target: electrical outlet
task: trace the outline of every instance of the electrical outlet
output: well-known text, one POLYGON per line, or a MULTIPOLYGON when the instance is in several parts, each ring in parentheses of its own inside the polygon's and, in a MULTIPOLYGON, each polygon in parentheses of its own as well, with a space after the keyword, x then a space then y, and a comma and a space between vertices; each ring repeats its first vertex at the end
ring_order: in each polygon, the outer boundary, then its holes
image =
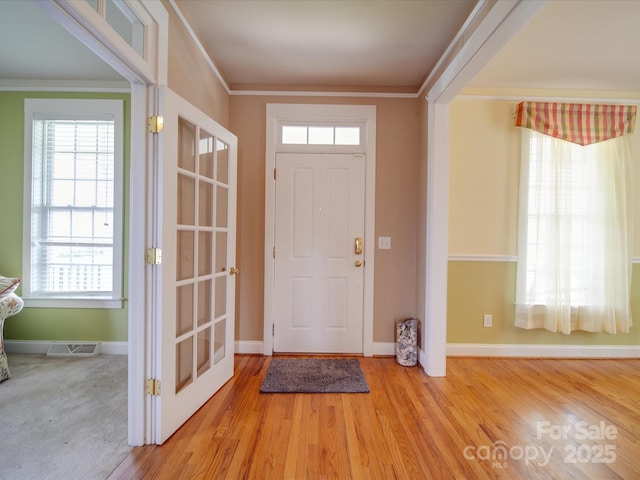
POLYGON ((492 326, 492 315, 490 314, 484 314, 483 319, 483 324, 485 328, 493 327, 492 326))

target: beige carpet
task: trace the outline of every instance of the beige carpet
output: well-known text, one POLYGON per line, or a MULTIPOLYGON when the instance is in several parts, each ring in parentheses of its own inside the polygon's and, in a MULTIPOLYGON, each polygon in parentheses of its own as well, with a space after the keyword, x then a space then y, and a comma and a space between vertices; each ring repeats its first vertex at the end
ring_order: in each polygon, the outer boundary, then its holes
POLYGON ((12 377, 0 384, 0 478, 23 480, 63 479, 68 480, 105 480, 132 449, 127 444, 127 357, 123 355, 101 355, 85 358, 48 357, 44 355, 9 354, 9 367, 12 377))

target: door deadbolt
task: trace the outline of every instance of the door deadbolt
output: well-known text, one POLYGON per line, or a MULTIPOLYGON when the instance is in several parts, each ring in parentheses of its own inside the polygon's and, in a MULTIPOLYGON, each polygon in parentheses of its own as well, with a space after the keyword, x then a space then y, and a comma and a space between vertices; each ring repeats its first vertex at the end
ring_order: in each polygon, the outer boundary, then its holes
POLYGON ((354 241, 354 254, 359 255, 363 254, 363 238, 361 237, 356 237, 354 241))

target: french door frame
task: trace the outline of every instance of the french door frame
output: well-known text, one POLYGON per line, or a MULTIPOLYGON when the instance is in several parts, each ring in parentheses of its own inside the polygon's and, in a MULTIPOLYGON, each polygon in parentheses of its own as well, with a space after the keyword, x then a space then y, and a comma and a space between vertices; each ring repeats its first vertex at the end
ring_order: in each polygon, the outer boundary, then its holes
POLYGON ((40 0, 36 3, 53 19, 131 83, 131 138, 129 176, 129 241, 127 247, 129 260, 127 301, 128 311, 128 444, 134 446, 150 443, 152 436, 151 424, 156 412, 152 409, 149 397, 145 395, 144 384, 153 363, 153 338, 146 332, 153 323, 154 305, 152 300, 153 282, 152 266, 146 265, 144 253, 154 235, 146 226, 156 178, 147 178, 154 173, 157 154, 157 140, 143 128, 147 123, 147 118, 155 114, 158 106, 157 86, 167 84, 168 46, 168 30, 169 14, 161 2, 146 0, 133 1, 126 3, 144 24, 146 49, 144 58, 138 55, 120 36, 88 3, 65 0, 40 0))
POLYGON ((364 153, 366 158, 365 175, 365 208, 364 261, 366 266, 364 270, 363 349, 364 356, 374 356, 373 335, 373 313, 375 241, 375 219, 376 107, 369 105, 331 105, 309 104, 267 104, 266 113, 265 200, 265 235, 264 319, 263 353, 269 356, 273 354, 274 293, 275 262, 273 256, 275 241, 275 181, 272 174, 275 168, 276 156, 282 149, 279 143, 278 129, 283 121, 306 122, 356 122, 364 124, 364 153))

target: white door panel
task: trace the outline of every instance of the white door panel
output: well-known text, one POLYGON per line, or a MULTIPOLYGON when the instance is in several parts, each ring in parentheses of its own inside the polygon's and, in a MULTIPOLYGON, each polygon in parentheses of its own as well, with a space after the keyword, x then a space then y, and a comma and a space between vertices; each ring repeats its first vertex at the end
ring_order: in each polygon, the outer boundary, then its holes
POLYGON ((275 257, 275 289, 274 352, 362 353, 364 256, 354 251, 355 239, 364 237, 364 179, 365 155, 341 154, 294 154, 282 153, 277 155, 275 257), (358 260, 362 265, 356 266, 358 260))
POLYGON ((233 375, 235 277, 230 275, 235 269, 236 167, 237 140, 235 136, 170 90, 163 88, 161 92, 161 108, 164 118, 164 131, 160 135, 161 163, 159 167, 158 208, 159 245, 162 249, 162 263, 158 267, 157 287, 159 294, 156 324, 159 348, 153 352, 152 363, 156 378, 161 380, 160 395, 151 397, 152 407, 156 410, 153 436, 156 443, 162 443, 178 428, 233 375))

